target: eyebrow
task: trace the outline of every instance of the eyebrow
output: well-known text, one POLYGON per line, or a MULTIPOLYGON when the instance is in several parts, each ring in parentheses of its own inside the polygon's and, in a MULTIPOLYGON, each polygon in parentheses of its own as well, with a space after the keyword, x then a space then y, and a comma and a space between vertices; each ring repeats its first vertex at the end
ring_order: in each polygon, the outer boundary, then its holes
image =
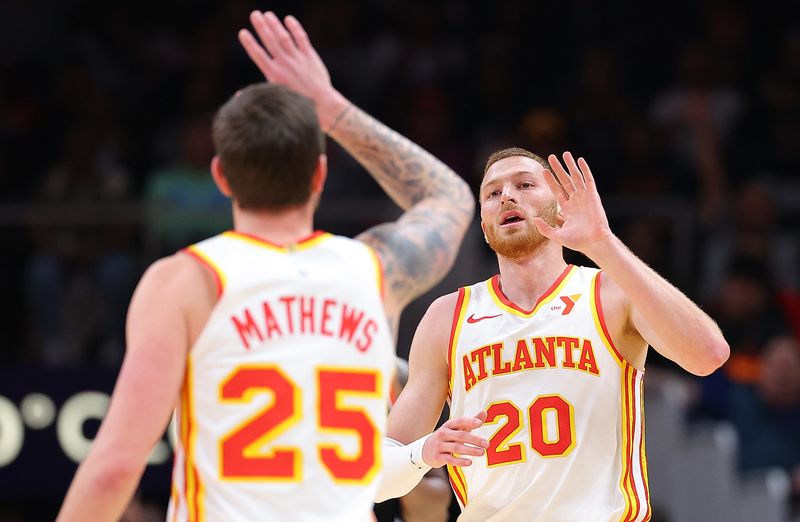
MULTIPOLYGON (((518 170, 509 174, 509 177, 519 177, 525 175, 536 176, 532 171, 522 170, 518 170)), ((484 187, 496 181, 496 178, 486 183, 486 176, 485 174, 483 179, 479 188, 479 191, 482 191, 484 187)))

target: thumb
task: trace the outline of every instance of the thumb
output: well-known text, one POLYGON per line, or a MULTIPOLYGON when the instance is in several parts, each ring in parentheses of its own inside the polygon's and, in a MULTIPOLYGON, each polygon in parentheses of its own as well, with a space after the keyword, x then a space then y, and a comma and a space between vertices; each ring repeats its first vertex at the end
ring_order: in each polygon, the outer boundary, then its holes
POLYGON ((536 227, 540 234, 547 238, 552 240, 554 235, 557 231, 557 229, 553 227, 546 222, 540 217, 534 217, 532 221, 536 227))
POLYGON ((488 412, 487 410, 483 410, 479 412, 474 416, 474 417, 480 421, 481 423, 485 422, 486 418, 487 418, 488 412))

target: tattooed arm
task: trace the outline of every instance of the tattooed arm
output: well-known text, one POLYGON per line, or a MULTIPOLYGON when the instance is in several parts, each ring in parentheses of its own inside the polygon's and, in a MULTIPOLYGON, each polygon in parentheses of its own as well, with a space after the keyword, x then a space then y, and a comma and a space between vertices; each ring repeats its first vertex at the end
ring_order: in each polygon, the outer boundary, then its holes
POLYGON ((443 163, 406 138, 393 131, 354 106, 332 87, 327 69, 311 45, 305 32, 297 20, 290 16, 285 19, 285 25, 271 12, 263 13, 256 11, 251 14, 251 22, 262 44, 247 30, 241 30, 238 37, 251 58, 269 81, 284 84, 314 101, 322 129, 342 146, 371 174, 387 193, 406 212, 395 222, 382 224, 363 233, 357 238, 376 249, 383 263, 386 283, 386 309, 395 327, 403 307, 443 278, 452 266, 465 232, 474 215, 474 200, 468 185, 443 163))

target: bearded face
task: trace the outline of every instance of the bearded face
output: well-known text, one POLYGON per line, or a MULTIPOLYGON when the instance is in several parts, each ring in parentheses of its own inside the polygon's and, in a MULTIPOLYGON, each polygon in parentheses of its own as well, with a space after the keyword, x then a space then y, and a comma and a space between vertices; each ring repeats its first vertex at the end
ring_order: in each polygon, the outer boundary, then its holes
POLYGON ((558 210, 557 203, 554 198, 544 206, 539 213, 531 215, 519 206, 512 202, 502 205, 494 223, 485 223, 484 231, 488 244, 498 255, 513 259, 518 259, 526 257, 538 249, 547 239, 539 233, 532 221, 532 217, 541 217, 545 222, 554 227, 558 226, 558 210), (510 213, 510 217, 505 215, 510 213))

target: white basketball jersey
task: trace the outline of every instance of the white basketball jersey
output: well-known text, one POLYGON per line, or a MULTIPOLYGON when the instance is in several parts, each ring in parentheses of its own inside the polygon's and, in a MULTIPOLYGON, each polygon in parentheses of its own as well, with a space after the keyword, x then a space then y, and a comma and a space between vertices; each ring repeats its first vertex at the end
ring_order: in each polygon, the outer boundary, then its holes
POLYGON ((498 276, 460 290, 451 330, 450 367, 451 418, 473 415, 484 409, 488 410, 487 422, 474 432, 490 441, 485 457, 472 457, 472 466, 448 469, 451 483, 463 510, 458 521, 569 521, 644 521, 650 519, 644 440, 642 373, 622 358, 608 335, 599 298, 600 271, 570 265, 530 311, 522 310, 503 295, 498 276))
POLYGON ((382 271, 375 253, 361 242, 321 232, 286 248, 238 232, 227 232, 189 247, 186 251, 211 268, 219 285, 219 300, 187 357, 187 367, 176 418, 177 443, 168 520, 213 521, 372 521, 371 511, 381 463, 381 441, 385 430, 389 387, 394 365, 394 345, 382 302, 382 271))

